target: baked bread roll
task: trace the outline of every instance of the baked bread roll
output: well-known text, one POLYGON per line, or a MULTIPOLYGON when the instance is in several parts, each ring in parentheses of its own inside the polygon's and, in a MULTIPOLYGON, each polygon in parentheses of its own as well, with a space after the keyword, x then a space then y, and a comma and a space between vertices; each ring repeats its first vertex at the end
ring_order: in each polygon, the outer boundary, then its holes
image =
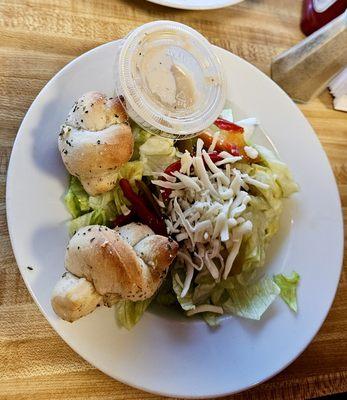
POLYGON ((134 140, 126 114, 119 100, 106 97, 103 93, 93 92, 88 92, 75 103, 62 127, 59 135, 58 146, 64 163, 68 171, 73 175, 79 178, 85 190, 91 195, 96 195, 110 190, 116 185, 117 168, 127 162, 132 156, 134 140))
POLYGON ((65 263, 67 270, 78 277, 84 277, 93 284, 97 292, 102 295, 111 294, 118 294, 121 298, 135 301, 147 299, 155 293, 165 276, 171 263, 177 254, 178 247, 177 243, 166 237, 157 235, 148 227, 141 224, 131 223, 124 227, 114 230, 103 226, 95 225, 82 228, 71 238, 66 254, 65 263))
POLYGON ((56 314, 66 321, 72 322, 92 312, 98 305, 102 304, 103 300, 102 296, 97 293, 92 283, 88 282, 85 278, 79 278, 67 272, 65 272, 54 288, 51 301, 52 307, 56 314))
POLYGON ((54 311, 64 320, 73 321, 89 313, 99 304, 101 299, 104 304, 109 306, 121 299, 136 301, 148 299, 156 292, 166 275, 170 265, 175 258, 178 250, 178 244, 169 238, 155 234, 148 226, 138 223, 132 223, 113 230, 104 226, 95 225, 81 228, 71 239, 66 252, 65 263, 66 269, 71 273, 67 276, 75 281, 69 283, 68 290, 65 291, 66 283, 60 281, 54 290, 52 300, 54 311), (79 279, 83 279, 83 291, 80 291, 79 279), (89 297, 87 300, 85 294, 89 291, 89 297), (90 285, 87 291, 86 284, 90 285), (71 301, 71 292, 74 295, 71 301))

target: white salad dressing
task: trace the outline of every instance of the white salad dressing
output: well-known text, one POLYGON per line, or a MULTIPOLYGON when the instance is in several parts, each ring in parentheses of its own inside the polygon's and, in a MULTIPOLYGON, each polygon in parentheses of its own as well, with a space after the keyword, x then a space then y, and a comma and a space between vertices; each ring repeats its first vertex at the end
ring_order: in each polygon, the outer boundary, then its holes
POLYGON ((196 84, 190 72, 184 66, 179 64, 174 60, 172 55, 167 46, 160 46, 151 48, 146 51, 138 53, 138 55, 135 59, 137 70, 144 88, 149 91, 151 96, 157 97, 161 104, 167 107, 171 110, 192 107, 196 100, 196 84))
POLYGON ((223 71, 211 45, 203 36, 188 26, 173 21, 156 21, 141 26, 130 33, 120 45, 116 58, 116 72, 115 77, 116 93, 120 98, 129 116, 144 129, 150 132, 173 138, 183 139, 196 134, 211 125, 219 115, 225 105, 226 83, 223 71))

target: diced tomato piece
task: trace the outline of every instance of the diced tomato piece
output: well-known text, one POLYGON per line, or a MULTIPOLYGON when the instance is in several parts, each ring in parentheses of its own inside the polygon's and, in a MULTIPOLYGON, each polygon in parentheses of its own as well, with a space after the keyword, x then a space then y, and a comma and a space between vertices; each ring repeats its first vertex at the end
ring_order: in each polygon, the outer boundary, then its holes
MULTIPOLYGON (((238 133, 234 134, 231 132, 222 131, 220 134, 218 139, 216 143, 215 149, 217 152, 226 151, 235 156, 243 155, 243 148, 245 144, 242 134, 238 133)), ((199 136, 203 141, 206 148, 208 148, 211 146, 213 139, 213 133, 209 131, 202 131, 199 136)))

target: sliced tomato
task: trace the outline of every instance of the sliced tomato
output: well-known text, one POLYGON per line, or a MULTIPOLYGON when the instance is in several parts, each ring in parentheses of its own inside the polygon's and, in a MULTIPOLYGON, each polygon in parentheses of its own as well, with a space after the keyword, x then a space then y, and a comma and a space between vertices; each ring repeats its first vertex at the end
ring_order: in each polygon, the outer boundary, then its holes
MULTIPOLYGON (((221 131, 218 139, 215 146, 215 149, 217 152, 226 151, 235 156, 243 155, 242 151, 245 144, 242 134, 238 133, 234 133, 225 131, 221 131)), ((213 139, 213 133, 207 130, 200 132, 199 136, 203 141, 206 148, 208 148, 211 146, 213 139)))
MULTIPOLYGON (((221 130, 218 139, 216 143, 215 149, 217 152, 226 151, 235 156, 243 156, 243 160, 250 163, 260 161, 257 159, 250 159, 243 148, 247 145, 244 138, 244 134, 238 132, 221 130)), ((199 136, 203 141, 206 148, 208 148, 211 146, 213 139, 213 132, 206 130, 200 133, 199 136)))

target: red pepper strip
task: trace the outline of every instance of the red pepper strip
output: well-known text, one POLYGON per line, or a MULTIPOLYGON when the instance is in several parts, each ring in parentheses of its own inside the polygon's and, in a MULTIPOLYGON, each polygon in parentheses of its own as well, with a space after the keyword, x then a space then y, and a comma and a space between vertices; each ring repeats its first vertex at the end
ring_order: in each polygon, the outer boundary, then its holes
POLYGON ((161 189, 161 192, 163 201, 167 201, 168 200, 170 195, 172 191, 172 189, 168 188, 165 188, 161 189))
POLYGON ((215 125, 222 130, 229 131, 237 132, 242 133, 244 132, 244 129, 240 126, 231 122, 228 121, 222 118, 216 118, 218 119, 214 122, 214 126, 215 125))
MULTIPOLYGON (((174 171, 179 171, 181 167, 181 162, 182 161, 178 160, 177 161, 169 165, 163 172, 169 175, 172 175, 174 171)), ((169 196, 172 191, 172 189, 165 188, 161 190, 163 200, 165 201, 168 200, 169 196)))
POLYGON ((208 153, 209 156, 212 162, 215 163, 224 159, 217 153, 215 152, 211 153, 208 153))
POLYGON ((135 182, 138 189, 139 189, 139 193, 143 194, 142 198, 144 201, 148 206, 153 208, 158 218, 162 218, 162 215, 160 207, 155 199, 147 185, 142 181, 138 180, 135 181, 135 182))
POLYGON ((157 234, 167 236, 166 226, 163 220, 158 218, 152 211, 147 208, 143 201, 133 190, 128 180, 123 178, 118 182, 121 188, 125 197, 129 200, 132 205, 132 208, 138 216, 143 223, 147 225, 157 234))
POLYGON ((123 226, 131 222, 134 222, 136 219, 136 213, 133 211, 135 210, 131 210, 129 214, 125 215, 121 214, 116 217, 112 222, 113 227, 119 226, 123 226))
POLYGON ((181 166, 181 161, 179 160, 169 165, 164 171, 164 173, 169 174, 167 175, 172 175, 173 172, 178 171, 180 170, 181 166))
POLYGON ((168 188, 163 188, 161 191, 163 201, 167 201, 168 200, 170 195, 172 191, 172 189, 168 188))

